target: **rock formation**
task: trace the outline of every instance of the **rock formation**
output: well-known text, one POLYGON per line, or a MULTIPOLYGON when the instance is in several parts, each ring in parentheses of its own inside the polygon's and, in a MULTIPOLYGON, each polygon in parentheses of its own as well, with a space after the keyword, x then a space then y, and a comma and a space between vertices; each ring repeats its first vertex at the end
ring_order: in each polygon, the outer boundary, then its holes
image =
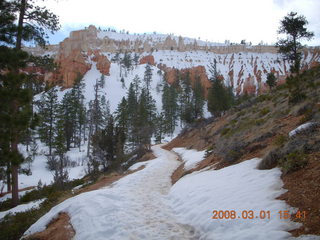
MULTIPOLYGON (((64 87, 71 87, 78 74, 83 75, 95 64, 98 70, 105 75, 109 75, 111 64, 107 56, 120 52, 133 52, 140 55, 139 64, 143 64, 148 63, 161 69, 167 73, 167 78, 170 83, 174 80, 177 68, 182 75, 189 71, 193 82, 197 75, 205 88, 211 87, 208 78, 208 64, 216 58, 218 67, 222 72, 223 78, 231 84, 237 94, 246 93, 257 93, 265 91, 268 89, 265 85, 266 74, 272 70, 280 80, 279 84, 283 83, 285 78, 289 71, 289 64, 280 57, 275 47, 271 46, 221 45, 188 38, 178 37, 171 35, 152 34, 134 35, 104 31, 99 30, 92 25, 85 29, 71 32, 69 37, 67 38, 58 45, 50 45, 47 51, 37 48, 28 48, 27 50, 35 54, 44 54, 48 52, 55 57, 55 61, 60 65, 59 73, 47 73, 45 77, 47 81, 61 82, 64 87), (194 57, 195 53, 202 57, 200 60, 194 57)), ((319 64, 320 60, 320 48, 309 48, 304 50, 302 64, 303 68, 306 69, 319 64)))

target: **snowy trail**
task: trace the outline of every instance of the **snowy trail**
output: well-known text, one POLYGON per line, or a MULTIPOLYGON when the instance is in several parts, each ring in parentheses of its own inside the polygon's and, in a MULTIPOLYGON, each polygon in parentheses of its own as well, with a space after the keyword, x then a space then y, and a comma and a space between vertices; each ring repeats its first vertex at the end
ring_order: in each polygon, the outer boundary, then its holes
POLYGON ((129 175, 116 182, 113 186, 82 194, 69 199, 53 208, 33 225, 29 229, 26 233, 28 234, 44 230, 47 223, 61 211, 68 212, 71 217, 71 222, 76 231, 75 239, 200 239, 192 226, 185 224, 180 224, 176 219, 174 212, 170 206, 168 194, 171 187, 171 175, 180 163, 174 153, 165 150, 158 146, 154 146, 152 149, 157 158, 154 160, 146 162, 146 167, 138 172, 129 175))

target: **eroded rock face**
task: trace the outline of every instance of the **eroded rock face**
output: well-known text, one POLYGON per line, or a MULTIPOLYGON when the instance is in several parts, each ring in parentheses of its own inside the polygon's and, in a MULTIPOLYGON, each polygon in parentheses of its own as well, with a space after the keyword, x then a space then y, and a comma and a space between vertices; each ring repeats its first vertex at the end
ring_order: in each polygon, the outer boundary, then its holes
POLYGON ((74 82, 74 81, 78 76, 79 75, 84 75, 87 71, 91 69, 91 64, 90 64, 86 61, 87 59, 86 55, 83 53, 78 49, 74 49, 67 55, 63 54, 59 55, 56 61, 60 67, 59 68, 59 72, 54 77, 59 79, 47 79, 50 81, 57 81, 62 83, 63 87, 68 88, 73 86, 74 82))
MULTIPOLYGON (((193 39, 186 39, 182 37, 176 37, 172 35, 151 37, 147 35, 130 35, 100 31, 95 26, 89 26, 87 29, 71 32, 69 38, 67 38, 58 45, 49 46, 48 52, 52 53, 60 67, 59 73, 46 73, 44 79, 48 81, 59 83, 65 87, 71 87, 78 74, 83 75, 92 67, 92 62, 95 62, 98 70, 105 75, 109 75, 110 69, 110 60, 103 54, 117 52, 121 50, 123 52, 127 51, 133 53, 143 53, 144 56, 140 59, 139 63, 144 64, 148 63, 161 69, 167 73, 167 79, 169 83, 175 82, 177 72, 182 75, 189 71, 192 81, 199 77, 201 82, 205 89, 210 87, 210 83, 205 69, 208 64, 208 59, 216 58, 219 70, 223 69, 222 75, 225 80, 231 84, 237 94, 241 94, 246 92, 250 94, 255 94, 268 91, 268 87, 264 82, 269 71, 273 71, 279 79, 278 84, 283 84, 289 71, 289 64, 281 59, 277 54, 277 49, 272 46, 247 46, 243 45, 215 46, 193 39), (163 61, 157 56, 156 52, 162 50, 172 50, 167 58, 168 62, 163 61), (202 59, 188 57, 189 53, 192 55, 194 51, 202 51, 202 59), (175 69, 171 64, 176 60, 176 65, 180 70, 175 69), (178 66, 190 66, 194 67, 182 68, 178 66), (166 63, 172 67, 169 68, 165 66, 166 63), (180 52, 186 52, 185 56, 180 52)), ((307 69, 319 64, 320 58, 320 49, 318 48, 304 50, 302 62, 302 69, 307 69)), ((29 51, 35 54, 46 54, 43 50, 30 48, 29 51)))
POLYGON ((74 49, 66 55, 63 53, 58 55, 56 59, 56 63, 60 66, 58 72, 59 73, 47 73, 45 79, 46 81, 58 83, 62 85, 63 87, 68 88, 73 86, 75 80, 79 75, 82 76, 88 72, 93 65, 88 62, 89 57, 93 62, 96 62, 96 66, 100 73, 105 75, 109 75, 110 69, 111 64, 107 57, 101 54, 100 50, 90 50, 86 53, 78 49, 74 49))
POLYGON ((89 52, 88 50, 88 56, 94 55, 91 57, 91 61, 92 60, 97 63, 96 64, 97 69, 99 70, 101 74, 108 75, 110 75, 110 66, 111 64, 107 57, 101 54, 102 53, 98 50, 93 50, 95 51, 90 50, 89 52))
POLYGON ((145 56, 140 59, 139 64, 147 64, 147 63, 151 65, 155 66, 155 61, 153 56, 151 55, 147 55, 149 56, 145 56))
POLYGON ((205 93, 205 95, 207 95, 207 91, 211 86, 211 84, 207 76, 205 67, 203 66, 198 66, 190 68, 181 69, 181 70, 173 68, 169 68, 164 65, 158 65, 158 67, 166 73, 166 79, 169 84, 172 84, 180 78, 182 79, 186 77, 187 74, 189 74, 191 84, 193 84, 197 81, 200 81, 204 89, 205 93))

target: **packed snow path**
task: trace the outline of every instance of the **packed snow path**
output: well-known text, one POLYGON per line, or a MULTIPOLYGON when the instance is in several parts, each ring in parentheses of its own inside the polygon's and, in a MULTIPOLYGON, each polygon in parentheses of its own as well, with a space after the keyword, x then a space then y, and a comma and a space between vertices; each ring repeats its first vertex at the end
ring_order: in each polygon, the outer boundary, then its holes
POLYGON ((199 239, 193 227, 185 224, 181 224, 177 222, 174 212, 170 207, 168 196, 171 186, 171 174, 180 164, 175 154, 160 148, 159 146, 154 146, 152 149, 157 158, 152 161, 144 162, 147 166, 143 169, 127 176, 118 181, 111 187, 106 187, 102 189, 82 194, 75 197, 71 198, 51 209, 49 213, 44 216, 35 223, 26 233, 32 233, 44 230, 46 225, 54 217, 61 211, 68 212, 71 217, 71 223, 75 229, 76 233, 75 239, 179 239, 199 239))

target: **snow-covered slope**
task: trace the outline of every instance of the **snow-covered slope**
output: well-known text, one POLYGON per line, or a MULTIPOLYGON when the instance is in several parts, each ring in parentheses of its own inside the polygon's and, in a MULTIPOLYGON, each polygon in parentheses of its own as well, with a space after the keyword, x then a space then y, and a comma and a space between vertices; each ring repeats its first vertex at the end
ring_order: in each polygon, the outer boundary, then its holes
POLYGON ((284 192, 280 178, 281 173, 279 169, 263 170, 257 170, 256 166, 260 160, 255 158, 220 170, 212 170, 193 173, 182 178, 172 187, 170 176, 179 164, 176 155, 155 145, 153 151, 157 158, 148 162, 138 163, 139 167, 144 164, 145 168, 123 178, 110 187, 106 187, 99 190, 81 194, 67 200, 53 208, 28 229, 25 234, 29 234, 44 230, 47 224, 61 211, 67 212, 71 218, 71 222, 76 232, 75 239, 213 239, 287 239, 290 235, 287 231, 300 225, 289 220, 280 219, 278 212, 292 210, 285 202, 274 199, 284 192), (214 210, 233 210, 237 212, 237 219, 212 219, 214 210), (256 217, 252 219, 245 219, 240 212, 253 210, 256 217), (261 218, 260 211, 270 211, 270 217, 261 218))
MULTIPOLYGON (((214 43, 178 36, 162 34, 144 34, 142 35, 99 30, 92 25, 83 30, 70 32, 70 37, 66 39, 57 46, 50 46, 49 50, 45 51, 38 49, 29 49, 29 51, 38 54, 49 54, 56 57, 57 62, 62 65, 60 81, 62 77, 64 87, 70 87, 75 77, 77 72, 84 74, 95 66, 88 64, 88 59, 94 50, 107 57, 104 59, 104 64, 110 60, 115 53, 119 52, 123 53, 127 52, 138 55, 140 60, 145 56, 151 56, 154 60, 152 64, 156 67, 181 69, 190 68, 200 66, 205 67, 207 76, 210 76, 208 66, 216 60, 218 69, 222 74, 226 84, 233 86, 234 90, 238 94, 245 92, 252 93, 257 93, 265 91, 268 89, 265 84, 267 73, 274 72, 282 84, 290 69, 289 62, 285 61, 274 46, 267 46, 261 45, 255 46, 236 44, 222 44, 214 43)), ((314 48, 307 48, 303 50, 302 68, 309 68, 320 63, 320 49, 316 47, 314 48)), ((104 72, 110 74, 111 78, 116 73, 114 69, 106 70, 110 66, 105 66, 104 72)), ((97 65, 103 58, 98 58, 97 65)), ((50 80, 50 76, 46 79, 50 80)))

